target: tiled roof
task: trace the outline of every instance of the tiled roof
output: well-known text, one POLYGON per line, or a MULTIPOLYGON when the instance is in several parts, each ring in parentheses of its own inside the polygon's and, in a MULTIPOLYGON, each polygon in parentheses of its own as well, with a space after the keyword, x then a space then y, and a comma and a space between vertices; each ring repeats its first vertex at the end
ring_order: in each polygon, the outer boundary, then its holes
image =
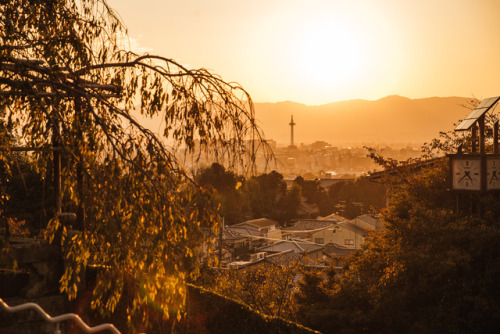
POLYGON ((377 229, 375 230, 382 229, 383 227, 383 223, 381 220, 374 216, 369 214, 365 214, 357 217, 355 218, 363 221, 364 222, 365 222, 373 227, 373 229, 377 229))
POLYGON ((358 226, 350 221, 344 221, 346 222, 342 222, 338 223, 338 227, 339 226, 355 233, 361 236, 365 237, 368 233, 367 231, 359 226, 358 226))
POLYGON ((276 244, 266 246, 259 248, 259 251, 272 252, 281 252, 289 250, 293 250, 296 253, 307 253, 323 249, 324 246, 315 244, 313 243, 296 241, 294 240, 286 240, 288 241, 283 241, 275 243, 276 244))
POLYGON ((259 230, 243 226, 237 226, 238 224, 237 225, 233 225, 229 226, 226 227, 226 232, 230 233, 233 235, 247 236, 251 236, 264 237, 264 233, 260 232, 259 230))
POLYGON ((336 257, 346 257, 352 254, 356 251, 355 249, 346 247, 333 243, 329 243, 325 245, 323 252, 323 253, 329 256, 336 257))
POLYGON ((325 221, 312 219, 302 219, 297 222, 296 222, 294 226, 283 229, 285 231, 299 231, 306 230, 304 231, 321 229, 330 227, 334 225, 334 222, 325 221))
POLYGON ((269 226, 273 226, 279 225, 279 223, 273 220, 266 218, 261 218, 257 219, 250 220, 240 223, 231 226, 242 226, 248 224, 252 225, 258 228, 260 228, 269 226))
POLYGON ((348 219, 339 215, 334 213, 334 214, 329 215, 322 218, 320 218, 320 220, 329 221, 338 222, 345 221, 348 219))

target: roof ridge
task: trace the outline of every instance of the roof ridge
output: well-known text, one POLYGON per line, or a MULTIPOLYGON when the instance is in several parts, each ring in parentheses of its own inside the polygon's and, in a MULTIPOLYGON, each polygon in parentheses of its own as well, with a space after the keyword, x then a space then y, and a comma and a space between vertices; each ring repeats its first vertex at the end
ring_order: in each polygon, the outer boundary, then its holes
POLYGON ((293 240, 294 244, 303 252, 305 252, 305 250, 296 242, 298 241, 293 240))

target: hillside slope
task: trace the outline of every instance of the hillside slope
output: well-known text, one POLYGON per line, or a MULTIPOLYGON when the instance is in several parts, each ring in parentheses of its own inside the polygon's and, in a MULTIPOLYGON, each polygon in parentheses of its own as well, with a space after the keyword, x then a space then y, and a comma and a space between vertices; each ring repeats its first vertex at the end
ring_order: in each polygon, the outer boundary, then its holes
POLYGON ((420 99, 411 99, 399 96, 389 96, 375 101, 361 100, 353 100, 338 102, 317 106, 309 106, 292 102, 268 103, 256 103, 256 116, 260 125, 264 130, 267 138, 275 140, 279 143, 288 144, 290 140, 290 128, 288 124, 293 113, 295 124, 295 143, 310 143, 320 139, 335 145, 346 144, 352 145, 356 144, 407 143, 421 144, 438 136, 440 131, 452 130, 457 122, 468 114, 470 110, 464 107, 470 99, 461 97, 436 97, 420 99))

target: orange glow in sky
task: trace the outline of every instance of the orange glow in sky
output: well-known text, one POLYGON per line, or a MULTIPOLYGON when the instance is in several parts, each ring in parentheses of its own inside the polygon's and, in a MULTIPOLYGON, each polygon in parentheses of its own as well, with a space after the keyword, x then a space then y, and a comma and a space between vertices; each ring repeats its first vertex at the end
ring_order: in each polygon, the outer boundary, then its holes
POLYGON ((500 94, 500 44, 497 39, 500 28, 500 0, 423 0, 417 1, 395 0, 254 0, 250 1, 228 0, 109 0, 109 4, 118 12, 129 29, 133 46, 138 50, 173 58, 190 67, 204 67, 220 75, 227 81, 236 81, 249 91, 255 102, 274 102, 288 100, 309 104, 319 104, 356 98, 373 99, 396 94, 414 98, 437 96, 475 96, 479 99, 500 94))

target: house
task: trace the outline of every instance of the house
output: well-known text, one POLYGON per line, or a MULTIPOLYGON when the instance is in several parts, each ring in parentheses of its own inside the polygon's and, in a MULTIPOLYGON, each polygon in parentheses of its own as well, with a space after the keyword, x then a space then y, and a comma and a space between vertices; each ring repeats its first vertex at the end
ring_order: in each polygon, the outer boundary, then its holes
POLYGON ((281 230, 276 227, 280 224, 273 220, 266 218, 258 218, 260 219, 255 219, 232 225, 231 228, 238 229, 247 229, 247 231, 252 230, 260 232, 262 236, 262 238, 268 240, 268 243, 276 242, 282 239, 281 230))
POLYGON ((344 259, 350 255, 356 252, 356 249, 347 247, 332 243, 325 244, 323 251, 323 258, 332 262, 333 266, 337 268, 337 270, 341 271, 344 264, 344 259))
POLYGON ((236 225, 226 226, 224 231, 223 238, 223 243, 235 248, 234 251, 235 256, 240 256, 250 252, 261 246, 265 245, 269 243, 266 238, 266 234, 253 227, 237 224, 236 225))
POLYGON ((287 228, 283 229, 283 234, 286 235, 286 239, 299 239, 314 242, 312 235, 316 232, 326 229, 335 227, 335 222, 329 221, 325 221, 314 219, 301 219, 294 224, 294 226, 287 228))
POLYGON ((258 249, 261 252, 265 252, 269 254, 281 253, 287 251, 291 251, 296 254, 308 256, 307 257, 312 260, 321 260, 323 255, 322 251, 325 246, 315 244, 310 242, 306 242, 301 240, 295 240, 286 240, 279 242, 274 243, 274 244, 262 247, 258 249))
POLYGON ((318 244, 327 244, 332 243, 354 249, 359 249, 361 244, 364 242, 364 239, 368 232, 360 226, 358 226, 350 221, 344 221, 334 224, 328 228, 316 231, 311 235, 311 241, 318 244))
POLYGON ((244 232, 242 233, 238 233, 238 230, 234 230, 229 227, 225 227, 222 237, 224 246, 231 250, 232 259, 235 259, 250 252, 252 247, 252 239, 242 234, 251 234, 253 231, 240 230, 239 232, 244 232))
POLYGON ((331 243, 353 249, 359 249, 365 238, 369 232, 383 229, 383 222, 376 216, 366 214, 357 217, 351 220, 342 220, 337 222, 331 227, 324 229, 318 230, 311 234, 310 240, 316 243, 323 244, 327 244, 331 243))
POLYGON ((234 261, 228 264, 228 268, 239 269, 252 270, 256 268, 268 265, 289 265, 299 257, 292 250, 288 250, 282 252, 270 254, 263 252, 259 252, 251 254, 249 261, 234 261))
POLYGON ((383 222, 379 217, 378 215, 365 214, 360 216, 359 216, 352 220, 351 221, 352 223, 365 229, 372 230, 380 230, 384 228, 383 222))

